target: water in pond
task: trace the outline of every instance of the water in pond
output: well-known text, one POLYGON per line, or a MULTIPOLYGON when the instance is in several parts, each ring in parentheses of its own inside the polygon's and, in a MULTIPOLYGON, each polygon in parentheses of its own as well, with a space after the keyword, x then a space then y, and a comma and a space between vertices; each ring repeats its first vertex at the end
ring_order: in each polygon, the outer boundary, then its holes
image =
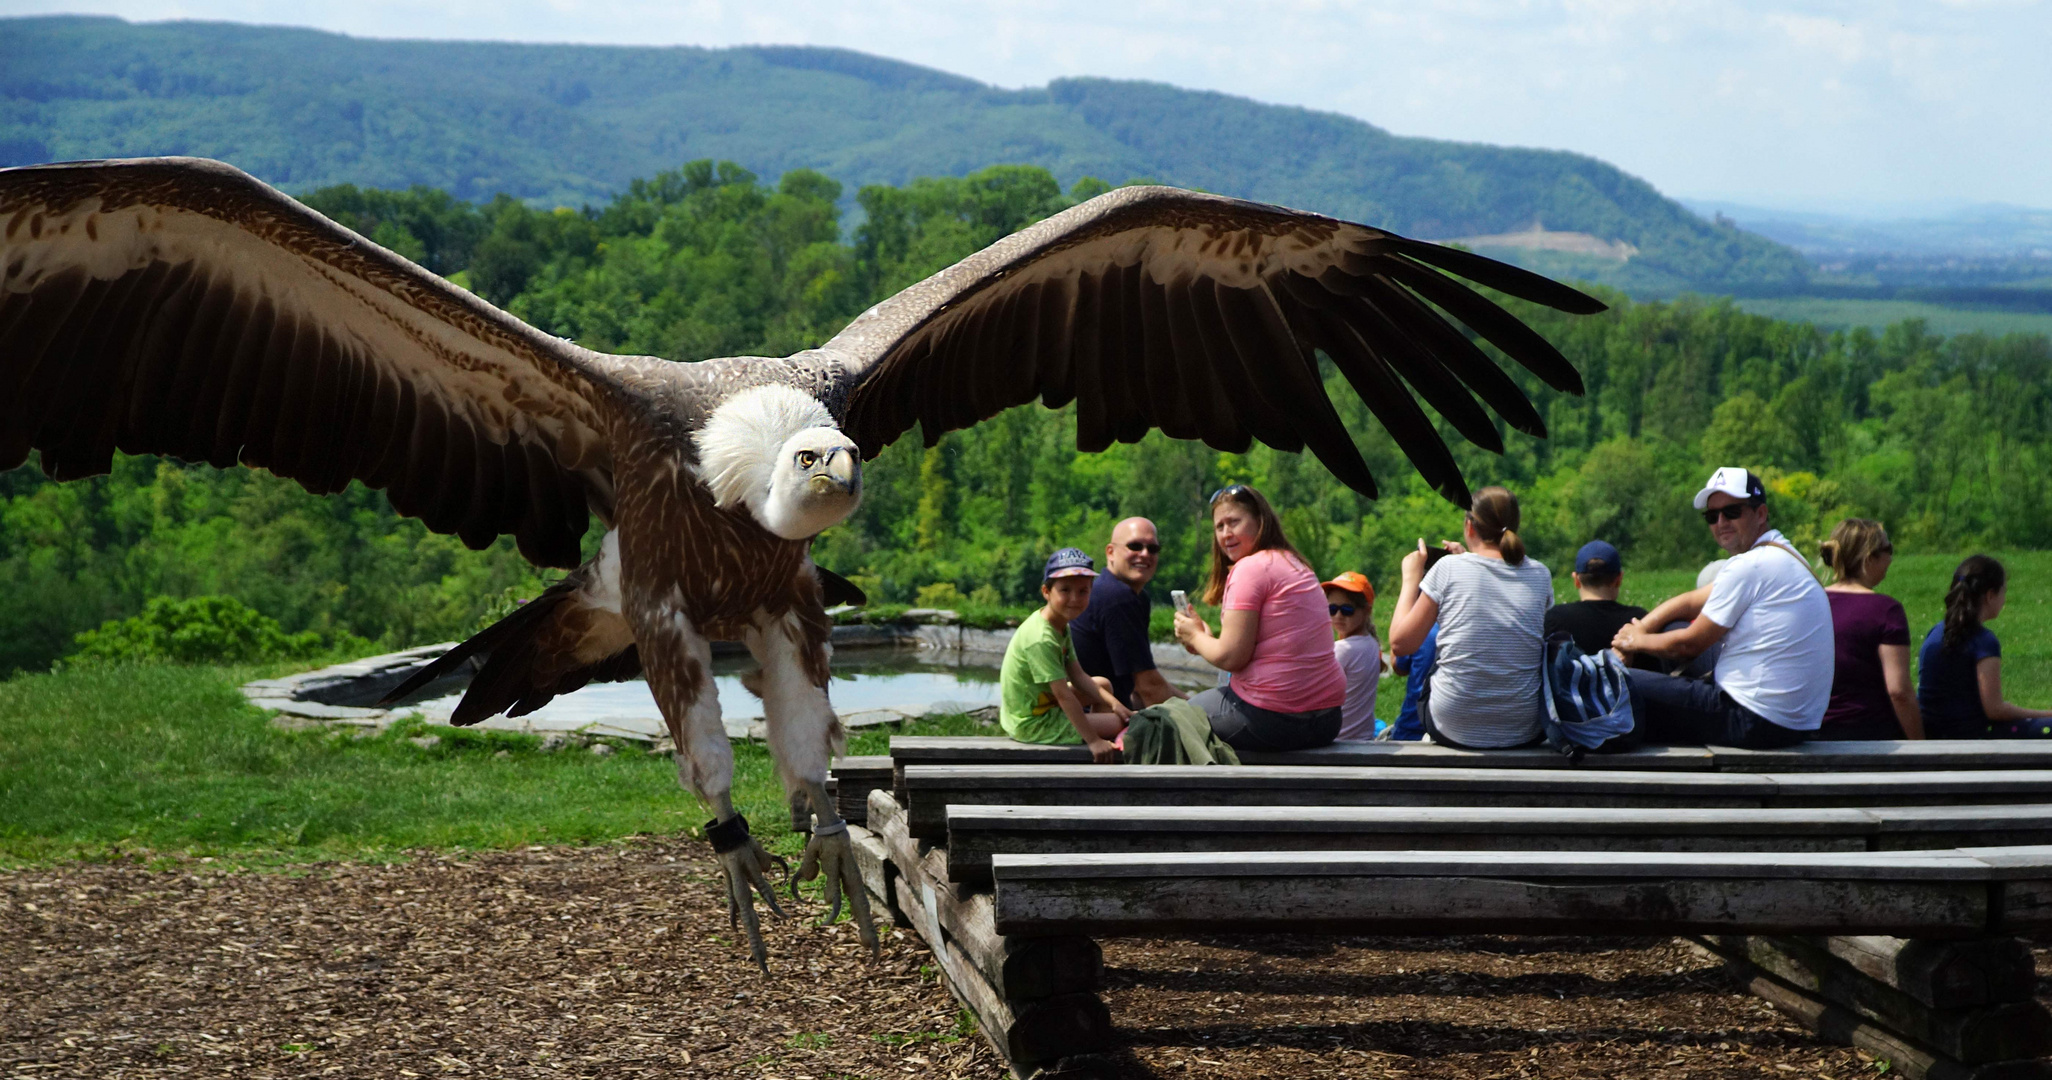
MULTIPOLYGON (((954 665, 934 662, 941 654, 895 649, 846 649, 835 652, 830 698, 836 712, 844 717, 884 709, 909 714, 968 711, 998 703, 998 668, 989 662, 954 665)), ((524 731, 576 731, 644 737, 664 734, 664 722, 645 681, 595 684, 556 699, 534 713, 518 718, 497 717, 482 726, 524 731)), ((741 734, 763 715, 762 702, 743 687, 739 675, 755 666, 752 660, 738 657, 715 659, 714 671, 723 722, 732 734, 741 734)), ((418 706, 429 719, 447 719, 461 694, 423 702, 418 706)))

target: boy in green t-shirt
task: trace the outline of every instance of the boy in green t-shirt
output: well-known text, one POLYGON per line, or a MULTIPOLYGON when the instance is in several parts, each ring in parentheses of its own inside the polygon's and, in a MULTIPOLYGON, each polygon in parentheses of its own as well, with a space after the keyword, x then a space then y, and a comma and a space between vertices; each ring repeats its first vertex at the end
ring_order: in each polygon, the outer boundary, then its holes
POLYGON ((1085 744, 1097 763, 1111 763, 1115 751, 1111 740, 1123 729, 1131 710, 1113 698, 1108 681, 1088 676, 1075 661, 1067 629, 1070 622, 1087 608, 1095 571, 1091 558, 1078 548, 1065 548, 1054 553, 1047 562, 1041 592, 1048 603, 1023 622, 1008 643, 1001 670, 1001 724, 1008 735, 1021 742, 1049 744, 1085 744))

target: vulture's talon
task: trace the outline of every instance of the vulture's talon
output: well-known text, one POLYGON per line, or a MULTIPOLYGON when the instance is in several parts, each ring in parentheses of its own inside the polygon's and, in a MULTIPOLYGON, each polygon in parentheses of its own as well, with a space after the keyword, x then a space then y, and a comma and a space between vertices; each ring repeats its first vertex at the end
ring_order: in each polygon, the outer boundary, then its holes
POLYGON ((778 919, 786 916, 766 875, 774 858, 751 836, 741 845, 718 854, 727 882, 730 927, 740 925, 748 937, 751 959, 767 974, 767 949, 762 937, 759 918, 754 905, 755 897, 759 895, 778 919))
POLYGON ((839 919, 844 897, 862 942, 875 956, 880 948, 871 917, 866 888, 862 881, 850 838, 844 824, 828 834, 815 833, 808 841, 798 874, 793 880, 794 897, 797 882, 822 877, 825 896, 831 906, 823 925, 831 925, 839 919))

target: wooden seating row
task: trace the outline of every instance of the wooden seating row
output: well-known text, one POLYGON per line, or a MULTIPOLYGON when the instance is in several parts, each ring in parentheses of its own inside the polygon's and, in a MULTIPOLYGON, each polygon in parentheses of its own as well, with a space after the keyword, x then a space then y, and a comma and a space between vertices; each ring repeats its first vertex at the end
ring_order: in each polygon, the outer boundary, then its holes
POLYGON ((2008 805, 1704 809, 1688 808, 1213 806, 1069 806, 953 805, 946 808, 945 876, 953 884, 988 888, 994 855, 1135 855, 1171 852, 1209 853, 1437 850, 1708 852, 1854 852, 2052 844, 2052 804, 2008 805))

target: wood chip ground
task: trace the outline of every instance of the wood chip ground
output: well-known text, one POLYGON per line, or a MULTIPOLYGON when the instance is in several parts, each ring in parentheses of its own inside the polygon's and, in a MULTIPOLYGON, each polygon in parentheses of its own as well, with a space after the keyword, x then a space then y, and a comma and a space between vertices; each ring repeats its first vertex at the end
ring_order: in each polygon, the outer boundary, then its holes
MULTIPOLYGON (((871 960, 846 924, 820 929, 816 903, 769 927, 772 974, 757 973, 728 925, 715 867, 701 842, 665 840, 256 873, 185 861, 167 869, 103 864, 0 873, 0 1077, 725 1077, 833 1080, 916 1076, 998 1078, 1004 1069, 978 1037, 961 1035, 961 1014, 912 934, 887 932, 882 957, 871 960)), ((1114 1071, 1132 1077, 1873 1077, 1874 1062, 1811 1038, 1673 942, 1519 938, 1272 938, 1106 942, 1107 1000, 1123 1041, 1114 1071)))

